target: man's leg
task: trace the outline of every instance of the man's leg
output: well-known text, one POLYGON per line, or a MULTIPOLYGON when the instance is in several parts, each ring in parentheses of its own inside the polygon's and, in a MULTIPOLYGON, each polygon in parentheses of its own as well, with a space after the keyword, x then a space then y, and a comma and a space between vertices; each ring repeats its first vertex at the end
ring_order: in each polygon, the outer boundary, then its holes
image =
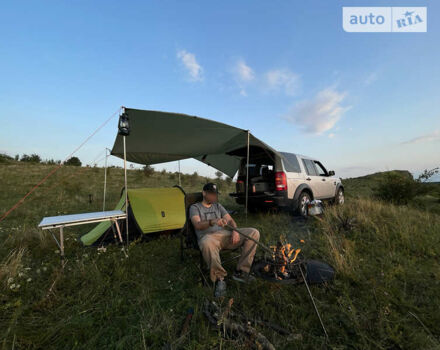
MULTIPOLYGON (((240 235, 240 245, 242 245, 242 250, 236 269, 249 273, 256 251, 257 245, 255 242, 240 235)), ((251 237, 257 241, 259 241, 260 235, 259 231, 254 228, 248 227, 246 228, 238 228, 244 233, 251 237)))
POLYGON ((226 237, 230 232, 223 230, 217 232, 211 233, 205 235, 200 239, 198 243, 202 253, 204 259, 207 264, 210 271, 210 278, 213 283, 218 279, 223 279, 227 274, 226 270, 222 267, 219 252, 222 248, 226 239, 226 237))

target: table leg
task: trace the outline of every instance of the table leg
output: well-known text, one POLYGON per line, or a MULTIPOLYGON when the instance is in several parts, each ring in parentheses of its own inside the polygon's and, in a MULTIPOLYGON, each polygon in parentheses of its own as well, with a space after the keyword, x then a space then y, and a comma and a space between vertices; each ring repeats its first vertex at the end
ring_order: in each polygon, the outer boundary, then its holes
POLYGON ((120 229, 118 222, 118 220, 113 220, 115 224, 118 234, 119 238, 121 243, 123 243, 122 237, 120 229))
POLYGON ((60 253, 62 265, 64 262, 64 241, 63 226, 60 226, 60 253))
POLYGON ((114 220, 116 228, 117 228, 118 235, 121 243, 122 245, 122 249, 126 258, 128 258, 128 255, 123 244, 122 236, 121 233, 120 228, 118 222, 118 220, 114 220))

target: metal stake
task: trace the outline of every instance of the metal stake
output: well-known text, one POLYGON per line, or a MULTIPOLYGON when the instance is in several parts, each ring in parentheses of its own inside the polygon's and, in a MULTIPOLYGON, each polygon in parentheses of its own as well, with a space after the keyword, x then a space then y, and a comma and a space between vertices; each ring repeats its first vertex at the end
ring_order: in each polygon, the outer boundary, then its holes
POLYGON ((314 299, 307 282, 304 274, 302 270, 301 264, 299 264, 299 266, 301 273, 303 279, 306 286, 311 299, 316 313, 318 317, 327 339, 329 338, 325 327, 323 323, 322 319, 316 305, 314 301, 314 299))
POLYGON ((104 181, 104 186, 103 203, 103 211, 105 211, 106 192, 106 187, 107 169, 107 148, 105 148, 105 164, 104 181))

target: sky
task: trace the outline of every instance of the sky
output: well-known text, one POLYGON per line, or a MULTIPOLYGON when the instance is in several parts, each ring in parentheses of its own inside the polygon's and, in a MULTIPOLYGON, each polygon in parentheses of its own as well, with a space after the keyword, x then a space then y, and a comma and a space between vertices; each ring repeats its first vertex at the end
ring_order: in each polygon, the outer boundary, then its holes
MULTIPOLYGON (((12 155, 37 153, 44 159, 64 159, 121 106, 190 114, 222 122, 245 129, 277 150, 314 156, 341 178, 359 176, 375 172, 396 169, 408 170, 416 174, 423 170, 440 166, 440 44, 440 5, 438 1, 417 1, 417 6, 427 6, 428 28, 427 33, 348 33, 342 29, 342 6, 414 6, 415 1, 358 1, 354 0, 290 1, 58 1, 2 1, 0 5, 0 152, 12 155)), ((117 133, 117 116, 109 122, 75 154, 86 164, 104 165, 105 148, 111 148, 117 133)), ((216 170, 195 160, 180 161, 182 172, 213 175, 216 170)), ((153 166, 159 170, 178 171, 177 161, 153 166)), ((120 158, 108 157, 108 163, 123 166, 120 158)))

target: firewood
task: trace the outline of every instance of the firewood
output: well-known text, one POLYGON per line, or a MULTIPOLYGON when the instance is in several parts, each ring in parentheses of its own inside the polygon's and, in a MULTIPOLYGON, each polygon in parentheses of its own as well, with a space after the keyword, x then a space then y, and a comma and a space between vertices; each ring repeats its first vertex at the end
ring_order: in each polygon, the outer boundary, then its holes
POLYGON ((230 309, 232 305, 233 299, 230 299, 227 306, 225 311, 221 312, 220 307, 214 302, 210 302, 207 300, 205 300, 203 312, 208 319, 211 324, 218 328, 221 327, 230 335, 240 336, 248 339, 252 339, 256 347, 267 350, 275 350, 275 348, 265 336, 252 327, 251 327, 249 322, 244 326, 232 320, 227 317, 230 313, 230 309))

